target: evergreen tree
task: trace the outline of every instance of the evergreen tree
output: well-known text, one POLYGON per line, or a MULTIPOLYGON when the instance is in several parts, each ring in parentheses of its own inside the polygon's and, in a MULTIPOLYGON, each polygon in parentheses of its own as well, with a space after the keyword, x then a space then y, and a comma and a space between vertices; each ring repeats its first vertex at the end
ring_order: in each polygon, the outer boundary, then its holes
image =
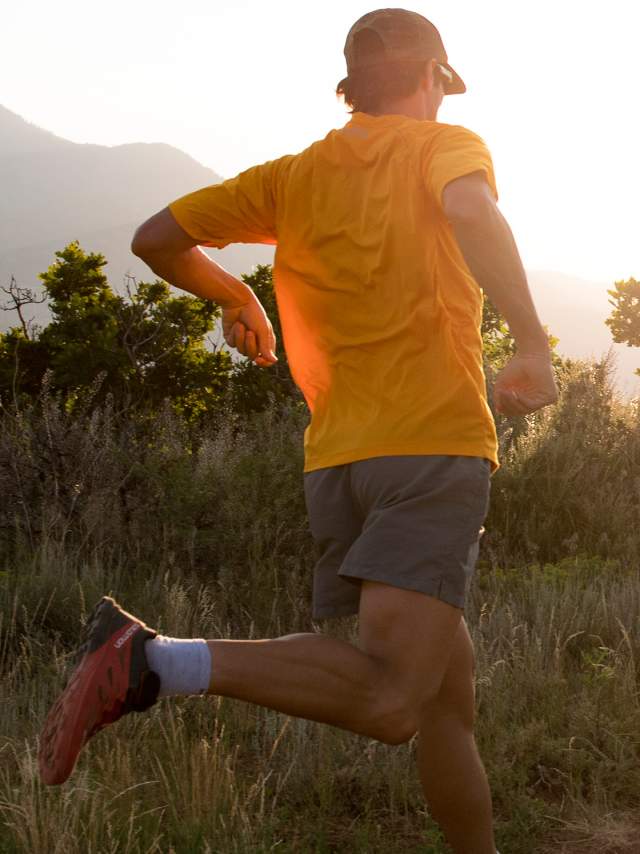
MULTIPOLYGON (((611 298, 609 302, 614 308, 609 318, 605 321, 612 333, 613 340, 617 343, 625 343, 631 347, 640 347, 640 281, 631 278, 627 280, 615 281, 614 289, 607 291, 611 298)), ((636 371, 640 376, 640 368, 636 371)))
POLYGON ((52 314, 51 324, 29 336, 22 325, 0 335, 0 397, 4 402, 20 395, 37 396, 46 371, 51 391, 63 393, 70 404, 95 384, 96 378, 102 377, 98 399, 110 393, 120 405, 154 408, 168 397, 176 409, 191 417, 220 403, 228 384, 232 366, 229 353, 207 349, 204 338, 213 328, 219 309, 210 301, 188 296, 173 297, 163 281, 133 283, 125 297, 112 290, 102 269, 107 262, 101 254, 85 253, 76 241, 56 254, 57 260, 41 277, 52 314))

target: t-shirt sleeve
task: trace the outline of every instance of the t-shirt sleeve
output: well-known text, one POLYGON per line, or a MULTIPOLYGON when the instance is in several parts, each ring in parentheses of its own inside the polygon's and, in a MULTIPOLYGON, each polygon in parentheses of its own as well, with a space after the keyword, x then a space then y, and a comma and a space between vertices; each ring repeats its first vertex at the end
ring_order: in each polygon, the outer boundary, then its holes
POLYGON ((208 186, 181 197, 169 204, 169 209, 180 226, 201 245, 222 248, 231 243, 254 243, 277 244, 276 223, 276 193, 277 161, 270 161, 264 164, 250 168, 233 178, 214 185, 208 186))
POLYGON ((427 187, 440 204, 445 186, 453 180, 478 171, 484 172, 490 188, 497 201, 498 194, 491 155, 484 141, 472 131, 460 126, 446 126, 440 134, 425 147, 423 158, 423 173, 427 187))

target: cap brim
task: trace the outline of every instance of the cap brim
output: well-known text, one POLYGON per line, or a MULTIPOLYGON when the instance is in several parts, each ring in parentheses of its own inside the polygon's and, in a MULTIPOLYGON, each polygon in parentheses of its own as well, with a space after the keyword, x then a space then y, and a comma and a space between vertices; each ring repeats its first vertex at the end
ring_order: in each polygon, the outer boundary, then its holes
POLYGON ((446 95, 459 94, 464 94, 467 90, 466 85, 462 79, 449 63, 445 62, 441 63, 453 74, 453 81, 447 85, 444 91, 446 95))

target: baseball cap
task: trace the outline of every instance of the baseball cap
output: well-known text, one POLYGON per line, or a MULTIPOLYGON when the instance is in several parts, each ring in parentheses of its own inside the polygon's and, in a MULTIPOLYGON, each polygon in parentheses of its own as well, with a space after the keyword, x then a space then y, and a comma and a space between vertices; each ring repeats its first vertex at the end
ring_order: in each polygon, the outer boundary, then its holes
POLYGON ((369 12, 355 22, 348 33, 344 49, 347 66, 347 73, 376 65, 399 61, 423 61, 435 59, 452 73, 453 79, 445 83, 444 94, 460 94, 466 92, 466 86, 462 79, 449 63, 442 39, 436 27, 428 20, 418 13, 398 8, 387 8, 369 12), (382 60, 379 52, 372 53, 362 49, 362 42, 368 41, 357 35, 368 30, 376 35, 384 52, 382 60))

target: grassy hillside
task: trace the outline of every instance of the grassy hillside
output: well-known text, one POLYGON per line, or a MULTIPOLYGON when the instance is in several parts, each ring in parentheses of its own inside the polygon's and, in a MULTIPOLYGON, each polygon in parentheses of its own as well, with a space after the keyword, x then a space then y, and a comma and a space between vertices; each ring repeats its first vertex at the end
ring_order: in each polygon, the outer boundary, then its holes
MULTIPOLYGON (((56 400, 43 400, 26 411, 2 413, 0 455, 0 699, 3 723, 0 739, 0 849, 4 852, 168 852, 362 854, 444 854, 445 848, 424 807, 413 762, 414 744, 391 748, 329 728, 218 698, 163 700, 146 715, 129 717, 92 740, 70 781, 60 789, 43 789, 35 771, 36 738, 47 708, 63 681, 84 618, 99 595, 110 592, 159 631, 178 636, 261 637, 314 628, 309 616, 310 576, 314 555, 306 524, 301 486, 303 411, 267 412, 249 423, 214 422, 190 429, 167 411, 149 425, 104 408, 70 416, 56 400)), ((639 513, 640 429, 637 407, 616 400, 605 366, 577 365, 563 376, 561 405, 522 421, 499 421, 504 467, 494 476, 492 512, 467 614, 477 653, 478 735, 494 794, 498 845, 504 854, 631 854, 637 852, 640 731, 638 689, 640 642, 639 513)), ((340 636, 353 636, 354 622, 345 619, 332 627, 340 636)))

